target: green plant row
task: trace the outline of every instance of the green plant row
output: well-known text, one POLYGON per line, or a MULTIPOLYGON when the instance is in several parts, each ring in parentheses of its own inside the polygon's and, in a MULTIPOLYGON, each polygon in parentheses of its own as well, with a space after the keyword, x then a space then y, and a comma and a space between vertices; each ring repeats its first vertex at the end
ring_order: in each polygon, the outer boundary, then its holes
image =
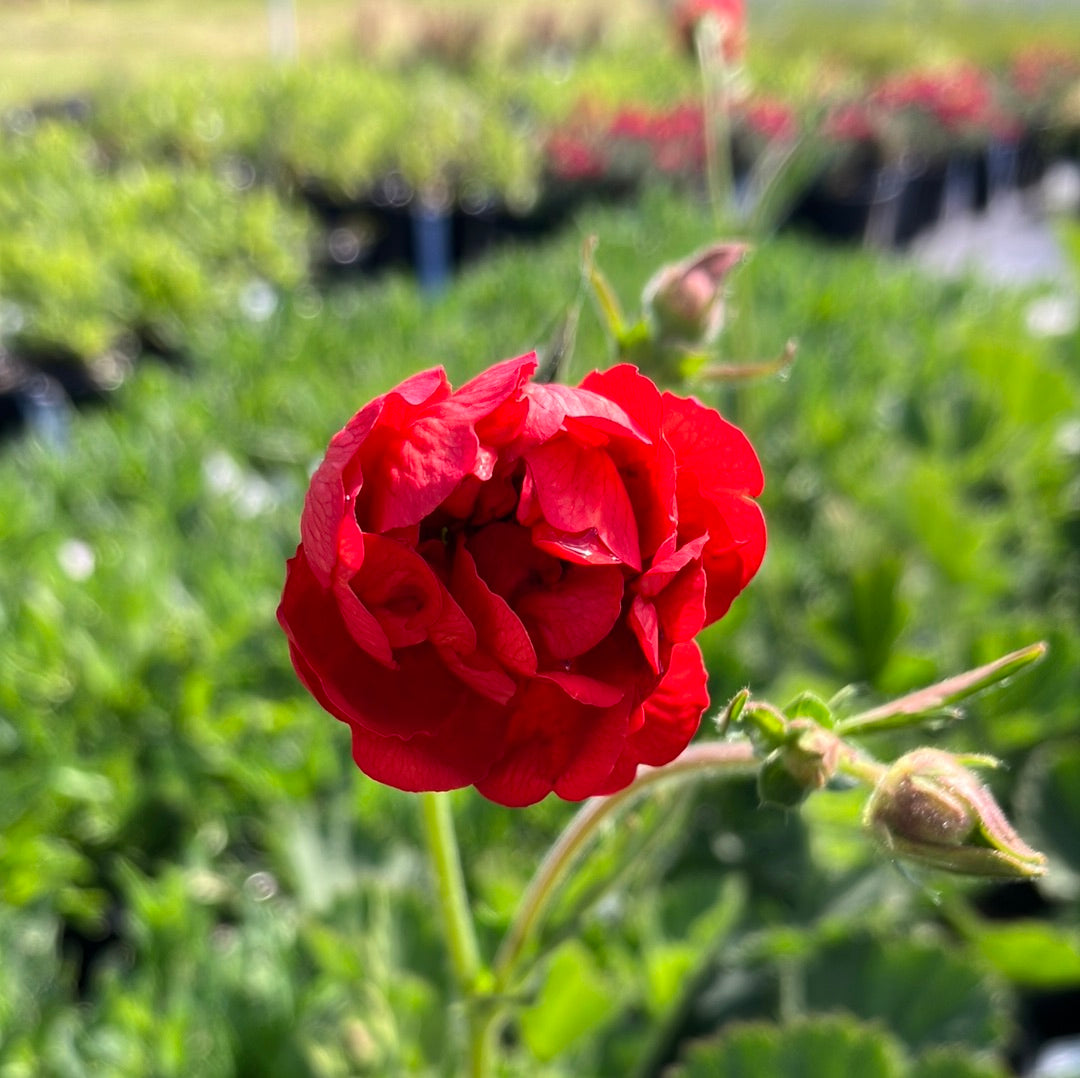
MULTIPOLYGON (((459 278, 434 306, 400 277, 321 295, 301 286, 260 323, 226 309, 194 339, 199 378, 148 366, 120 390, 116 407, 82 416, 64 454, 24 439, 0 458, 0 926, 0 1074, 44 1076, 439 1074, 449 1030, 442 1016, 449 987, 411 799, 362 779, 349 759, 348 732, 319 710, 295 682, 274 613, 309 474, 328 438, 362 402, 419 368, 443 362, 456 383, 497 359, 541 345, 572 295, 582 236, 601 235, 600 257, 620 295, 636 295, 656 264, 693 250, 709 227, 701 207, 657 190, 632 211, 589 212, 573 233, 527 251, 505 251, 459 278)), ((1080 566, 1075 480, 1080 389, 1076 344, 1029 338, 1021 301, 967 284, 943 286, 874 256, 782 239, 763 247, 734 281, 726 359, 757 358, 797 335, 801 353, 787 380, 751 383, 720 400, 762 451, 771 546, 759 580, 704 642, 716 707, 745 683, 775 699, 809 683, 826 696, 854 682, 868 698, 913 687, 1041 637, 1052 649, 1038 674, 971 708, 976 743, 1011 760, 997 791, 1054 861, 1042 917, 998 926, 982 921, 966 885, 907 879, 851 834, 860 806, 848 793, 822 793, 804 818, 758 808, 750 786, 666 797, 621 826, 553 913, 548 943, 571 921, 583 930, 536 970, 519 1036, 539 1065, 522 1061, 519 1075, 634 1074, 633 1067, 681 1058, 690 1075, 746 1052, 771 1074, 813 1033, 795 1022, 785 1039, 759 1029, 779 1016, 849 1012, 833 1035, 853 1073, 936 1074, 998 1075, 1021 992, 1075 985, 1080 859, 1076 724, 1080 566), (619 843, 641 852, 627 876, 607 878, 619 843), (756 1022, 698 1047, 688 1044, 737 1018, 756 1022)), ((483 934, 500 932, 537 859, 571 807, 552 802, 518 814, 461 794, 456 803, 483 934)), ((598 322, 585 310, 569 380, 607 361, 598 322)))
POLYGON ((158 350, 184 348, 199 324, 214 320, 244 302, 256 307, 277 289, 292 288, 306 278, 310 259, 311 225, 303 210, 286 205, 268 188, 240 189, 205 167, 128 160, 109 170, 101 159, 99 148, 87 133, 67 125, 48 122, 25 133, 9 133, 0 140, 0 343, 58 358, 92 363, 132 333, 149 340, 158 350))
POLYGON ((167 159, 205 163, 235 160, 288 189, 315 180, 341 198, 370 197, 377 183, 393 173, 412 191, 438 203, 459 198, 492 199, 528 206, 536 199, 541 161, 540 133, 526 115, 516 122, 504 100, 489 100, 460 78, 427 66, 403 73, 366 65, 333 63, 289 68, 269 65, 215 77, 168 76, 138 95, 123 86, 100 94, 89 127, 114 159, 167 159))
MULTIPOLYGON (((142 85, 114 84, 94 97, 84 124, 35 121, 32 112, 13 112, 0 143, 0 304, 0 344, 37 352, 59 350, 91 363, 125 334, 145 335, 161 347, 184 346, 193 326, 246 295, 258 304, 258 284, 293 285, 303 276, 311 244, 297 196, 304 192, 340 205, 416 199, 439 208, 498 209, 526 215, 550 189, 560 170, 547 153, 553 131, 560 131, 613 176, 640 180, 667 150, 693 148, 687 168, 701 170, 704 128, 672 137, 665 109, 699 102, 700 82, 695 65, 658 20, 655 36, 621 37, 582 53, 538 50, 511 63, 497 56, 453 72, 419 56, 402 66, 341 60, 291 66, 262 64, 210 73, 167 73, 142 85), (613 118, 642 120, 650 122, 650 138, 605 146, 613 118)), ((762 89, 797 107, 771 103, 789 116, 793 131, 809 116, 818 122, 828 106, 862 93, 860 78, 881 74, 871 61, 846 54, 836 70, 796 49, 785 30, 763 17, 735 93, 762 89)), ((861 119, 871 131, 838 135, 832 149, 841 155, 852 140, 881 141, 880 156, 906 158, 913 149, 978 148, 989 137, 984 117, 958 134, 911 104, 861 119)), ((1031 54, 1028 75, 1051 63, 1046 79, 1012 110, 1028 125, 1066 135, 1076 117, 1075 74, 1059 53, 1031 54)), ((944 88, 955 76, 955 50, 905 58, 928 67, 944 88)), ((804 156, 815 168, 829 153, 817 146, 804 156)), ((767 139, 759 131, 747 144, 758 154, 767 139)))
POLYGON ((401 185, 400 199, 418 196, 439 205, 457 201, 473 206, 494 203, 524 212, 533 206, 541 193, 547 132, 586 98, 608 108, 638 98, 667 104, 696 91, 695 67, 670 47, 641 45, 579 57, 565 71, 534 63, 511 68, 488 66, 466 75, 423 63, 403 70, 339 61, 293 67, 267 65, 219 75, 168 75, 135 94, 127 85, 104 89, 93 103, 88 127, 109 158, 238 164, 289 190, 314 182, 342 201, 380 196, 382 181, 391 176, 401 185))

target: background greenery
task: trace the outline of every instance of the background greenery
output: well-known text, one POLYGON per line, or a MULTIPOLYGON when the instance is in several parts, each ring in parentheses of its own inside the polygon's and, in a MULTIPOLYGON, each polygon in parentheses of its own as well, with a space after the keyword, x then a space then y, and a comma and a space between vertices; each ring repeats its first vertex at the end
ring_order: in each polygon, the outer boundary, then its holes
MULTIPOLYGON (((496 360, 544 344, 576 291, 582 239, 599 235, 598 259, 629 306, 655 268, 712 238, 709 210, 687 195, 652 187, 633 205, 582 209, 563 233, 496 253, 428 301, 405 275, 328 284, 304 270, 304 221, 194 160, 167 172, 147 163, 124 185, 78 183, 72 209, 40 183, 29 189, 55 215, 109 222, 111 212, 154 234, 113 252, 106 229, 84 256, 55 318, 130 308, 74 298, 107 287, 130 297, 140 260, 154 285, 178 281, 194 224, 161 229, 153 205, 176 205, 222 244, 226 263, 194 261, 191 308, 169 301, 166 324, 182 343, 183 362, 144 361, 104 405, 7 440, 0 461, 0 1076, 452 1074, 458 1024, 412 798, 364 781, 349 760, 347 730, 319 711, 294 679, 274 613, 309 474, 329 438, 362 403, 418 368, 443 363, 456 383, 496 360), (250 249, 241 242, 247 213, 263 215, 250 249)), ((764 461, 770 549, 759 579, 703 641, 717 707, 743 684, 779 703, 806 687, 828 696, 851 683, 865 700, 907 690, 1039 638, 1052 648, 1037 672, 972 705, 965 723, 931 734, 934 743, 998 753, 1011 765, 991 783, 1053 865, 1045 885, 1001 888, 899 872, 859 834, 860 791, 825 791, 796 815, 759 807, 749 784, 664 794, 630 815, 561 899, 512 1035, 518 1075, 733 1074, 1002 1075, 1025 1069, 1048 1038, 1075 1033, 1080 984, 1080 337, 1032 337, 1024 319, 1031 296, 927 279, 900 261, 787 236, 762 244, 734 281, 724 359, 762 358, 798 337, 800 356, 788 376, 722 391, 696 388, 747 430, 764 461)), ((573 808, 554 801, 513 813, 463 791, 454 801, 484 945, 494 946, 538 858, 573 808)), ((585 308, 568 381, 610 360, 597 318, 585 308)), ((38 131, 57 156, 81 152, 76 134, 38 131)), ((152 123, 125 119, 133 140, 154 138, 152 123)), ((899 739, 873 746, 886 758, 914 743, 899 739)), ((16 297, 28 310, 45 289, 16 297)))

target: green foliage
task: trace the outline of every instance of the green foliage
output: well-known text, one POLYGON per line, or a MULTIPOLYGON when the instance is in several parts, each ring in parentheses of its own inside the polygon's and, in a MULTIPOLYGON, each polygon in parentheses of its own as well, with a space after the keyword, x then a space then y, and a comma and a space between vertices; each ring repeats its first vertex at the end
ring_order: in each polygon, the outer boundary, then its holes
POLYGON ((665 1071, 666 1078, 753 1078, 765 1074, 779 1078, 829 1078, 856 1074, 870 1078, 1005 1078, 1006 1071, 991 1060, 953 1048, 932 1050, 911 1061, 899 1043, 879 1026, 837 1016, 798 1020, 783 1026, 759 1024, 733 1025, 719 1037, 690 1045, 683 1064, 665 1071))
POLYGON ((972 932, 976 949, 989 966, 1014 984, 1034 989, 1049 990, 1080 986, 1080 936, 1075 932, 1064 931, 1047 922, 1032 920, 1021 920, 1004 924, 982 924, 972 932))
POLYGON ((1057 890, 1074 895, 1080 893, 1080 742, 1070 739, 1045 745, 1032 754, 1021 777, 1018 798, 1019 816, 1021 823, 1044 847, 1054 866, 1054 885, 1057 890))
POLYGON ((522 1034, 531 1052, 539 1061, 549 1061, 563 1053, 576 1041, 600 1027, 610 1017, 617 1002, 617 994, 598 968, 588 950, 579 941, 571 940, 561 946, 552 956, 537 1001, 521 1013, 522 1034))
POLYGON ((217 164, 227 172, 270 178, 288 190, 300 182, 315 182, 341 199, 370 195, 377 182, 394 173, 412 191, 437 200, 456 199, 482 203, 488 198, 525 206, 536 200, 541 162, 537 132, 514 122, 502 97, 485 95, 466 80, 423 65, 404 74, 369 65, 329 62, 306 68, 259 67, 242 73, 226 72, 216 78, 166 75, 139 95, 119 85, 102 94, 91 120, 91 130, 111 155, 120 160, 177 160, 200 165, 217 164))
POLYGON ((125 163, 114 172, 106 171, 89 136, 70 127, 47 123, 26 133, 0 137, 0 294, 14 343, 38 351, 66 353, 92 362, 134 331, 149 337, 160 348, 184 347, 199 326, 232 310, 251 287, 293 288, 306 278, 310 229, 302 213, 286 207, 266 188, 241 191, 203 168, 125 163))
POLYGON ((998 991, 976 965, 945 948, 943 941, 886 940, 852 936, 825 943, 805 968, 803 994, 808 1008, 822 1012, 841 1010, 885 1024, 906 1044, 916 1050, 946 1044, 963 1044, 976 1049, 1001 1045, 1006 1029, 998 991))
POLYGON ((685 1065, 674 1069, 671 1078, 751 1078, 767 1074, 782 1078, 812 1075, 816 1078, 836 1078, 856 1074, 870 1078, 900 1078, 904 1073, 902 1058, 897 1045, 875 1028, 861 1026, 844 1019, 818 1019, 794 1024, 782 1029, 761 1025, 746 1025, 733 1028, 717 1041, 691 1046, 685 1065))
MULTIPOLYGON (((502 252, 429 304, 402 278, 319 292, 301 284, 259 323, 224 305, 197 319, 190 374, 146 365, 118 393, 115 406, 78 416, 65 453, 23 438, 0 454, 0 927, 0 1068, 11 1074, 454 1074, 461 1014, 451 1008, 439 926, 421 859, 412 799, 362 780, 349 759, 347 731, 317 709, 296 682, 273 616, 311 465, 356 407, 418 368, 443 362, 454 382, 542 340, 575 291, 581 238, 596 232, 617 294, 636 296, 656 265, 699 247, 709 228, 705 209, 656 190, 631 210, 586 213, 575 230, 544 245, 502 252)), ((1003 801, 1021 774, 1021 831, 1068 867, 1075 859, 1071 740, 1025 760, 1038 740, 1075 731, 1077 551, 1066 494, 1077 460, 1060 433, 1080 408, 1075 353, 1024 334, 1021 299, 923 279, 903 266, 786 238, 761 247, 732 291, 728 360, 768 354, 796 334, 801 355, 785 381, 749 383, 719 401, 762 451, 771 547, 759 580, 703 641, 717 702, 744 686, 783 702, 810 688, 838 717, 1045 636, 1052 648, 1037 672, 966 704, 968 722, 949 728, 949 745, 995 751, 1019 767, 996 778, 1003 801), (860 678, 864 686, 841 708, 833 693, 860 678)), ((942 949, 939 921, 967 904, 968 888, 932 878, 940 906, 856 836, 860 803, 852 793, 816 793, 801 815, 759 808, 753 782, 724 784, 636 810, 606 856, 603 847, 558 903, 534 969, 514 1068, 523 1075, 659 1073, 689 1036, 709 1037, 732 1021, 844 1010, 880 1025, 814 1017, 801 1036, 818 1045, 823 1021, 838 1022, 838 1049, 917 1075, 998 1073, 963 1050, 948 1073, 936 1046, 953 1042, 1000 1053, 1018 988, 1032 985, 1013 936, 954 917, 958 938, 942 949), (582 982, 588 1004, 569 1005, 566 984, 582 982), (528 1049, 553 1057, 541 1070, 528 1049)), ((488 954, 538 858, 571 810, 555 801, 515 814, 463 794, 454 803, 488 954)), ((1075 892, 1055 892, 1057 922, 1018 944, 1047 954, 1055 939, 1075 942, 1075 892)), ((607 361, 599 322, 585 311, 568 381, 607 361)), ((745 1034, 748 1050, 787 1060, 774 1034, 745 1034)), ((882 755, 907 747, 906 735, 885 733, 882 755)), ((1066 955, 1041 987, 1072 977, 1066 955)), ((815 714, 819 703, 806 695, 791 711, 815 714)))

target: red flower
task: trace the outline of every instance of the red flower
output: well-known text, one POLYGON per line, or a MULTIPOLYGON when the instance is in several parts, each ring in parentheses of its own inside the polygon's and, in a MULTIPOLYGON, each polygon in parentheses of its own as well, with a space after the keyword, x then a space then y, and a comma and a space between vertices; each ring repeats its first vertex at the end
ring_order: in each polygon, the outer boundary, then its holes
POLYGON ((765 550, 764 522, 754 500, 763 485, 759 462, 744 434, 698 402, 664 393, 627 364, 589 376, 578 389, 529 382, 537 362, 532 354, 500 363, 454 392, 441 368, 417 374, 363 408, 333 439, 307 493, 296 556, 290 560, 279 615, 297 675, 321 705, 352 729, 354 760, 371 778, 413 792, 475 785, 489 799, 511 807, 534 803, 553 791, 569 801, 615 791, 631 781, 639 764, 662 765, 677 756, 693 736, 708 700, 702 658, 692 637, 721 616, 758 568, 765 550))
POLYGON ((876 104, 890 110, 914 110, 934 119, 948 132, 957 132, 987 125, 992 115, 994 106, 992 89, 986 77, 975 67, 959 65, 952 68, 938 71, 916 71, 890 77, 883 81, 872 94, 871 100, 876 104))
POLYGON ((840 142, 864 142, 872 140, 878 131, 873 110, 861 102, 845 102, 833 107, 826 115, 822 123, 821 133, 827 139, 840 142))
POLYGON ((1011 67, 1011 83, 1016 92, 1023 98, 1034 101, 1047 95, 1064 92, 1070 83, 1080 76, 1080 59, 1066 48, 1044 45, 1036 45, 1025 48, 1014 57, 1011 67))
POLYGON ((745 0, 677 0, 674 11, 674 23, 676 32, 684 46, 692 52, 695 47, 695 34, 699 22, 708 15, 714 16, 719 25, 720 37, 719 44, 725 61, 729 63, 736 62, 742 58, 746 47, 746 13, 745 0))
POLYGON ((552 174, 562 180, 569 181, 591 180, 603 177, 608 168, 608 163, 603 153, 587 140, 568 133, 555 133, 548 139, 547 150, 548 166, 552 174))
POLYGON ((773 98, 759 97, 741 102, 739 108, 739 118, 749 132, 767 140, 790 141, 798 135, 798 121, 792 108, 784 102, 773 98))

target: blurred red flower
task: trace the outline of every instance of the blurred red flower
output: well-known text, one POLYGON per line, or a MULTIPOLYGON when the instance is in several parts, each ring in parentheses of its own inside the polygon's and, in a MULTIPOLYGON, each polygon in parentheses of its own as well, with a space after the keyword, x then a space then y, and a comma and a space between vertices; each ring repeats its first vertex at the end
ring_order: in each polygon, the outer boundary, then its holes
POLYGON ((729 63, 737 62, 745 53, 747 32, 745 0, 679 0, 675 6, 673 15, 676 32, 686 48, 693 50, 695 46, 695 35, 699 22, 708 15, 714 16, 719 24, 721 49, 724 60, 729 63))
POLYGON ((379 782, 415 792, 473 786, 493 801, 513 807, 534 803, 552 792, 571 801, 618 790, 630 782, 640 764, 663 765, 683 751, 708 703, 702 659, 693 635, 722 615, 756 571, 766 550, 763 519, 754 498, 763 487, 759 461, 743 433, 699 402, 665 393, 628 364, 588 376, 579 388, 531 383, 536 360, 531 354, 496 365, 454 392, 441 368, 417 374, 364 407, 334 438, 310 484, 278 614, 297 675, 320 704, 352 729, 354 761, 379 782))

